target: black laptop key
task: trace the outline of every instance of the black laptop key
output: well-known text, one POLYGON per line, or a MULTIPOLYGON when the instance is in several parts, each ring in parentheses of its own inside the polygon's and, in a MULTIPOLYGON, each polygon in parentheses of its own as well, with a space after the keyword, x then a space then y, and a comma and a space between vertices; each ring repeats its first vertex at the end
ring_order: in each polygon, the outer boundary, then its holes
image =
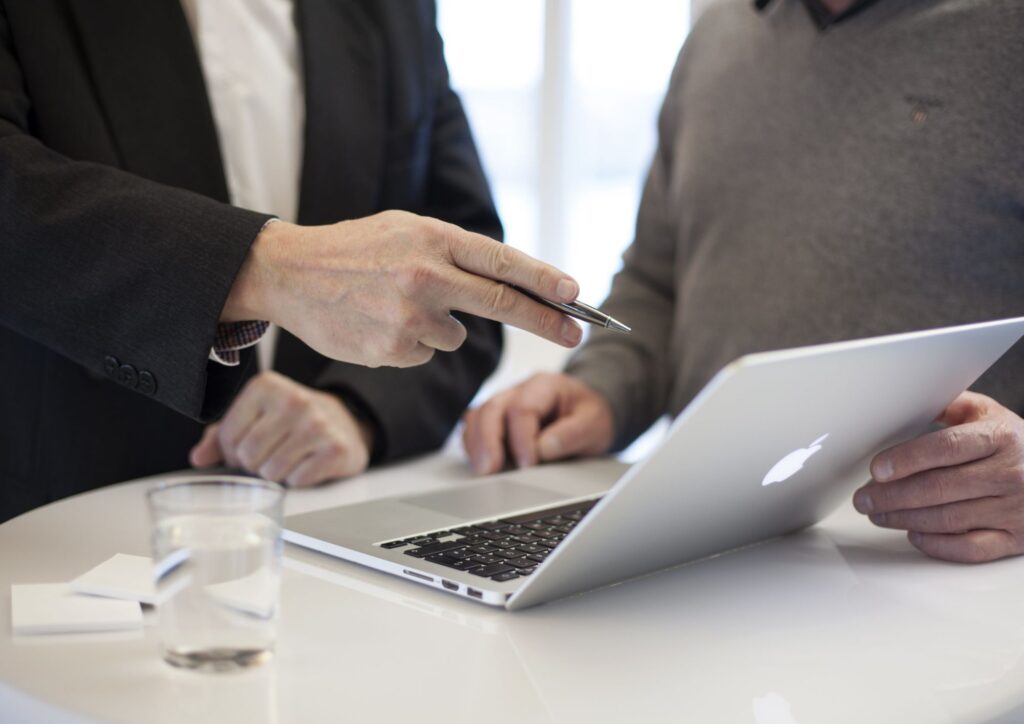
POLYGON ((536 562, 524 557, 520 558, 514 559, 506 561, 507 564, 519 569, 535 568, 536 562))
POLYGON ((406 539, 406 542, 413 545, 420 546, 430 544, 434 542, 434 540, 427 536, 418 536, 412 538, 406 539))
POLYGON ((473 569, 469 572, 474 575, 484 577, 490 577, 499 574, 513 571, 514 569, 508 565, 502 562, 483 566, 473 569))
POLYGON ((446 566, 451 566, 460 562, 460 560, 455 558, 450 557, 444 554, 435 554, 426 557, 424 560, 446 566))
POLYGON ((491 576, 491 579, 498 582, 502 582, 514 579, 519 577, 519 573, 515 571, 508 571, 491 576))
POLYGON ((503 519, 506 523, 525 525, 529 527, 528 522, 534 522, 559 516, 575 520, 579 520, 591 508, 596 504, 597 500, 571 503, 559 507, 510 517, 503 519))
POLYGON ((549 551, 548 549, 544 549, 544 553, 537 553, 528 555, 527 558, 534 561, 539 563, 544 561, 549 551))
POLYGON ((488 565, 500 562, 503 560, 497 557, 476 555, 470 559, 467 559, 475 562, 482 565, 488 565))
POLYGON ((499 531, 489 531, 491 532, 484 533, 481 537, 486 540, 493 541, 508 540, 511 536, 503 532, 499 531))
POLYGON ((424 558, 435 553, 439 553, 458 548, 464 547, 464 543, 460 541, 450 541, 446 542, 437 542, 422 546, 412 550, 405 551, 405 554, 420 558, 424 558))
POLYGON ((381 544, 381 547, 387 549, 391 549, 409 545, 408 541, 402 540, 398 540, 386 542, 381 544))
POLYGON ((549 549, 556 547, 559 541, 555 540, 544 540, 537 543, 537 545, 545 547, 549 549))
POLYGON ((492 522, 476 523, 475 527, 488 531, 495 531, 504 529, 509 527, 509 524, 498 521, 490 521, 492 522))
POLYGON ((481 566, 481 564, 471 559, 465 559, 463 560, 459 560, 455 563, 447 565, 451 568, 462 571, 468 571, 481 566))
POLYGON ((461 560, 472 557, 474 554, 473 552, 465 548, 456 549, 447 551, 445 555, 456 559, 461 560))
POLYGON ((527 554, 538 553, 548 550, 541 546, 530 543, 521 543, 517 546, 518 550, 519 550, 527 554))
POLYGON ((540 537, 530 534, 517 536, 511 539, 519 543, 527 544, 531 543, 535 543, 543 539, 540 537))
POLYGON ((531 568, 517 569, 518 574, 521 576, 527 576, 531 574, 535 571, 535 567, 531 568))

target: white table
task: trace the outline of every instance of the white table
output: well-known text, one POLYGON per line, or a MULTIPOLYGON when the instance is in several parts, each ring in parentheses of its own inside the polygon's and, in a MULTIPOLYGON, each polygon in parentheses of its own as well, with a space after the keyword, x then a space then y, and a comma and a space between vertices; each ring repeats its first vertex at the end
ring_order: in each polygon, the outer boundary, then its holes
MULTIPOLYGON (((278 652, 273 664, 258 670, 220 676, 176 670, 159 660, 152 626, 142 633, 11 638, 9 584, 67 581, 117 552, 148 554, 148 521, 143 498, 146 481, 105 488, 47 506, 0 526, 0 721, 311 722, 689 722, 815 723, 1024 721, 1024 558, 974 567, 932 562, 913 551, 899 533, 875 529, 846 506, 815 529, 733 554, 514 614, 492 609, 305 550, 287 546, 278 652)), ((289 493, 286 508, 291 513, 414 490, 473 484, 458 456, 442 454, 319 489, 289 493)))

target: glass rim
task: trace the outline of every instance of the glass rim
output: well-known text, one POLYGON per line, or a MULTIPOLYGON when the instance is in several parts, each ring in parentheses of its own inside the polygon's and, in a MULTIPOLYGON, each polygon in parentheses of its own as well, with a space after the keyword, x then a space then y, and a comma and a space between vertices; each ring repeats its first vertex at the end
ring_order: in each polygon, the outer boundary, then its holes
POLYGON ((204 474, 202 475, 179 475, 161 479, 146 490, 146 499, 152 509, 174 507, 173 503, 160 501, 159 496, 170 491, 191 488, 235 487, 239 489, 259 490, 272 496, 271 500, 256 507, 263 508, 272 507, 282 502, 286 491, 285 487, 278 483, 254 477, 241 475, 222 475, 204 474))

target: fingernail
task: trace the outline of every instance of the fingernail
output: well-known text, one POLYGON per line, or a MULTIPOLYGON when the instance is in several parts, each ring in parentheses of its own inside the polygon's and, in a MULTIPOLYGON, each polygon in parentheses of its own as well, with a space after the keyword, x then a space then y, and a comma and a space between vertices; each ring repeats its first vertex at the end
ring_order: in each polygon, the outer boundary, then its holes
POLYGON ((923 535, 919 532, 913 531, 908 534, 908 538, 911 543, 916 546, 921 544, 923 539, 923 535))
POLYGON ((579 293, 579 286, 574 280, 568 279, 561 279, 558 283, 556 291, 560 299, 565 302, 570 302, 575 301, 579 293))
POLYGON ((551 436, 541 438, 538 445, 541 458, 547 460, 555 459, 560 456, 561 447, 558 440, 551 436))
POLYGON ((885 482, 892 478, 894 472, 892 462, 887 458, 880 458, 875 461, 872 472, 874 479, 880 482, 885 482))
POLYGON ((517 467, 521 469, 525 468, 530 467, 531 463, 527 456, 524 455, 517 458, 517 467))
POLYGON ((578 325, 569 319, 563 321, 561 335, 564 342, 570 346, 574 346, 579 343, 582 335, 582 331, 578 325))
POLYGON ((479 474, 484 474, 490 469, 490 459, 489 455, 485 453, 482 453, 475 458, 474 465, 475 471, 479 474))
POLYGON ((885 525, 888 516, 884 513, 879 513, 877 514, 873 514, 869 516, 869 520, 873 523, 877 525, 885 525))
POLYGON ((859 512, 867 514, 871 513, 874 509, 873 502, 870 495, 864 491, 858 491, 854 497, 854 503, 855 507, 859 512))

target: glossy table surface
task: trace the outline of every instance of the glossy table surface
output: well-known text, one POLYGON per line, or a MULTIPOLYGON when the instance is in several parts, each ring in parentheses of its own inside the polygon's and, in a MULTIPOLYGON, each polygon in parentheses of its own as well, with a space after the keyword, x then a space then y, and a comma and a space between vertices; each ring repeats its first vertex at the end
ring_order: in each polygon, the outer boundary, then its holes
MULTIPOLYGON (((176 670, 159 660, 153 626, 136 633, 11 637, 9 584, 67 581, 117 552, 149 555, 144 481, 116 485, 56 503, 0 525, 0 721, 263 722, 575 722, 670 721, 771 723, 1024 721, 1024 558, 973 567, 930 561, 914 551, 899 533, 875 529, 846 505, 814 529, 745 550, 517 613, 495 610, 302 549, 286 546, 278 650, 272 665, 243 673, 214 675, 176 670)), ((458 454, 444 453, 313 490, 290 492, 285 507, 290 514, 385 495, 474 484, 458 454)))

